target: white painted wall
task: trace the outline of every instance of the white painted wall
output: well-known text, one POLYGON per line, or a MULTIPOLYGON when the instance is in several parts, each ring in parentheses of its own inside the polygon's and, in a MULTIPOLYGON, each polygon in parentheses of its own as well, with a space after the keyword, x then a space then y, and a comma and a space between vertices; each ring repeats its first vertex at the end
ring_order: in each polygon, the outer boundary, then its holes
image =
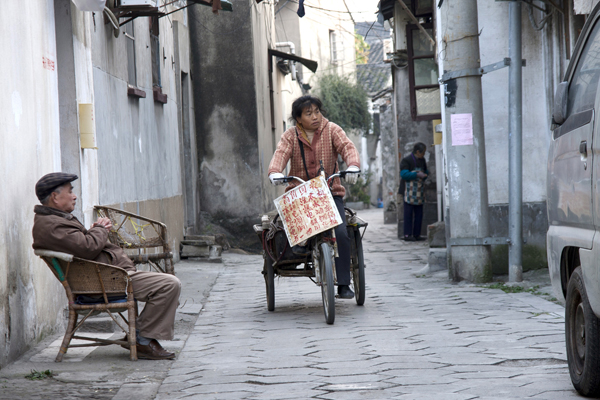
MULTIPOLYGON (((522 53, 527 65, 522 71, 523 79, 523 202, 535 202, 546 201, 546 179, 545 168, 550 137, 550 120, 547 111, 547 102, 553 99, 546 99, 546 82, 544 76, 544 63, 542 37, 543 33, 532 29, 525 7, 523 5, 522 28, 522 53)), ((508 68, 502 69, 482 76, 482 95, 483 99, 489 204, 508 204, 508 68)), ((481 32, 480 41, 481 67, 501 61, 504 57, 508 57, 508 3, 500 2, 478 1, 479 28, 481 32)))
MULTIPOLYGON (((26 2, 5 2, 0 19, 3 28, 0 40, 4 53, 1 61, 4 81, 5 96, 0 97, 0 179, 4 185, 0 197, 0 367, 17 358, 39 339, 62 327, 66 322, 63 312, 66 305, 64 290, 43 262, 33 254, 32 246, 33 207, 39 203, 34 190, 35 183, 44 174, 61 170, 61 135, 57 65, 54 0, 31 0, 26 2)), ((163 48, 165 57, 161 65, 163 90, 169 97, 167 105, 154 103, 152 92, 149 39, 147 18, 139 18, 135 23, 140 26, 138 83, 148 94, 142 101, 127 98, 127 61, 123 36, 115 39, 111 30, 104 25, 102 16, 80 11, 71 4, 72 36, 76 97, 67 101, 94 104, 98 149, 79 150, 80 178, 74 185, 82 185, 79 203, 83 205, 84 224, 91 224, 93 205, 161 199, 181 195, 181 177, 176 88, 177 79, 173 62, 173 33, 169 18, 161 19, 161 57, 163 48)), ((189 69, 189 46, 184 44, 184 66, 189 69)), ((184 13, 173 14, 171 19, 186 20, 184 13)))
POLYGON ((0 63, 2 67, 4 96, 0 96, 0 178, 3 188, 0 195, 0 367, 27 349, 28 344, 53 329, 61 313, 65 292, 42 261, 33 255, 32 245, 33 206, 39 203, 34 190, 35 182, 44 174, 60 169, 60 142, 59 133, 55 38, 54 29, 54 6, 52 0, 33 0, 25 2, 5 2, 0 18, 0 23, 3 27, 0 42, 4 54, 0 63))
POLYGON ((97 24, 92 36, 94 89, 97 98, 103 100, 95 102, 96 118, 96 131, 98 148, 99 194, 98 199, 101 204, 123 203, 173 197, 182 193, 177 112, 176 81, 173 61, 173 32, 169 18, 160 18, 160 60, 162 92, 168 95, 168 104, 156 103, 153 98, 152 79, 152 66, 148 17, 134 19, 134 31, 136 54, 137 87, 146 92, 146 98, 127 97, 127 65, 126 38, 122 33, 118 38, 114 38, 111 25, 97 24))

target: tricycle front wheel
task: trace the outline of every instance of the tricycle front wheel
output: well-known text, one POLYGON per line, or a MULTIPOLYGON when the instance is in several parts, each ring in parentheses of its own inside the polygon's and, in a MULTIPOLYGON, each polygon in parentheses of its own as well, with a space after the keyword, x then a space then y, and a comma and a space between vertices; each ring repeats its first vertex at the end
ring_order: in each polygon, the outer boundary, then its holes
POLYGON ((335 296, 333 272, 333 257, 331 247, 326 243, 320 243, 319 265, 323 305, 325 317, 327 324, 333 324, 335 319, 335 296))
POLYGON ((264 275, 266 287, 266 291, 267 303, 268 311, 274 311, 275 307, 275 301, 274 278, 274 271, 273 262, 269 255, 266 255, 264 266, 264 275))

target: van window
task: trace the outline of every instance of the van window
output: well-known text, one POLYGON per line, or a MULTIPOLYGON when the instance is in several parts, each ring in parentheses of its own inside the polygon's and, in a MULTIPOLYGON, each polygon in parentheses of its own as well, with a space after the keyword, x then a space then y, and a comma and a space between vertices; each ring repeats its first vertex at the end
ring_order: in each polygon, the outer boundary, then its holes
POLYGON ((596 23, 591 33, 583 50, 569 88, 568 109, 567 115, 570 116, 574 114, 594 108, 595 99, 600 75, 600 23, 596 23))

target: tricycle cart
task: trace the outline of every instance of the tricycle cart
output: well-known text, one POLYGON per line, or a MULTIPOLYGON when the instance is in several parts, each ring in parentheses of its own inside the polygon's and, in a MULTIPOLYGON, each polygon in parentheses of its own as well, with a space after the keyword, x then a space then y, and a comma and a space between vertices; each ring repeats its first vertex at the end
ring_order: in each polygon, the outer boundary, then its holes
MULTIPOLYGON (((276 211, 262 216, 262 224, 253 226, 261 241, 263 248, 264 265, 262 273, 264 276, 266 287, 267 307, 270 312, 275 310, 275 296, 274 281, 276 276, 285 277, 308 277, 321 288, 325 318, 328 324, 333 324, 335 319, 335 290, 336 280, 334 256, 337 252, 334 229, 330 228, 309 237, 305 242, 306 253, 302 254, 295 254, 292 250, 285 221, 276 211)), ((355 299, 358 305, 363 305, 365 300, 365 286, 364 261, 362 247, 362 237, 367 226, 367 222, 358 217, 355 211, 345 207, 347 229, 351 244, 351 276, 355 293, 355 299)), ((347 172, 343 171, 330 176, 328 182, 337 176, 343 177, 347 172)), ((296 177, 284 177, 287 183, 293 179, 301 180, 296 177)), ((318 177, 306 183, 320 178, 318 177)))

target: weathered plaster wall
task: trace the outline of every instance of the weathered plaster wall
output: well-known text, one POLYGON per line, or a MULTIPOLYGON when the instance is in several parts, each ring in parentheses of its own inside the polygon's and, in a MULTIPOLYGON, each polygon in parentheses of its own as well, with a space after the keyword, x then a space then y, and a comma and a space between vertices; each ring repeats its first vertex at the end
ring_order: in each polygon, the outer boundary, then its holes
POLYGON ((56 60, 54 11, 54 2, 40 0, 25 2, 7 2, 0 17, 3 33, 0 37, 0 43, 4 51, 2 66, 5 96, 0 97, 0 178, 3 188, 0 198, 0 367, 13 360, 27 350, 29 345, 53 331, 60 316, 64 300, 64 291, 48 269, 33 253, 31 232, 33 221, 33 208, 38 202, 34 190, 35 182, 44 174, 61 168, 56 60))
MULTIPOLYGON (((535 202, 546 201, 546 176, 545 169, 550 139, 550 121, 547 112, 547 103, 553 100, 546 97, 546 82, 544 76, 540 71, 544 70, 544 50, 542 40, 543 33, 532 28, 524 5, 522 17, 522 51, 528 65, 523 68, 523 198, 523 202, 535 202)), ((487 74, 482 77, 482 94, 483 98, 488 184, 488 195, 490 205, 508 203, 508 92, 508 67, 498 71, 487 74)), ((508 56, 508 4, 500 2, 478 1, 479 27, 481 31, 480 44, 481 66, 495 63, 508 56)))
POLYGON ((384 212, 397 213, 398 207, 397 194, 400 181, 399 175, 398 144, 398 138, 394 123, 393 107, 384 105, 380 107, 379 119, 380 123, 380 141, 382 165, 386 166, 382 170, 382 191, 384 207, 384 212))
POLYGON ((353 22, 347 17, 346 10, 343 0, 317 0, 310 3, 313 7, 305 6, 306 15, 300 19, 297 14, 298 4, 294 2, 284 3, 276 16, 277 40, 282 41, 292 40, 296 46, 296 53, 302 57, 317 61, 320 66, 315 74, 302 65, 298 64, 304 82, 309 84, 315 91, 318 86, 318 78, 323 75, 328 74, 348 75, 355 79, 356 64, 355 66, 354 29, 353 22), (334 31, 340 39, 343 51, 343 60, 336 62, 332 62, 330 40, 330 31, 334 31), (318 9, 339 10, 342 13, 329 12, 318 9))
MULTIPOLYGON (((409 76, 407 68, 393 68, 395 113, 398 139, 398 162, 398 169, 401 160, 412 153, 414 145, 418 142, 424 143, 427 147, 425 158, 429 172, 429 176, 425 182, 425 195, 424 214, 421 235, 426 235, 427 225, 437 221, 436 169, 435 160, 435 151, 433 147, 433 126, 431 121, 412 121, 410 109, 410 99, 409 76)), ((395 14, 394 28, 396 50, 406 50, 406 25, 409 21, 400 7, 396 7, 395 14)), ((403 194, 398 194, 398 238, 403 236, 404 209, 403 194)), ((394 168, 394 164, 387 167, 384 163, 384 170, 394 168)))
POLYGON ((192 70, 195 88, 194 94, 197 143, 200 177, 200 205, 206 230, 218 225, 235 237, 236 245, 247 247, 258 247, 258 242, 252 229, 252 225, 266 208, 266 167, 273 152, 269 101, 267 39, 265 31, 271 6, 252 2, 242 2, 235 5, 235 12, 214 16, 209 7, 197 7, 191 10, 189 16, 192 47, 192 70))
MULTIPOLYGON (((167 104, 155 102, 153 96, 152 66, 148 17, 133 20, 135 42, 137 87, 147 92, 145 98, 127 97, 128 79, 126 41, 125 35, 114 38, 111 25, 97 24, 92 36, 92 55, 95 104, 98 176, 98 204, 137 204, 135 212, 164 222, 168 227, 174 250, 178 251, 178 242, 183 236, 184 209, 182 191, 182 166, 178 115, 181 101, 176 88, 179 78, 175 71, 174 30, 170 21, 166 17, 159 20, 160 63, 162 91, 167 97, 167 104), (148 215, 143 212, 147 203, 163 203, 166 200, 173 208, 167 212, 159 207, 148 215)), ((187 59, 186 52, 179 59, 187 59)))

